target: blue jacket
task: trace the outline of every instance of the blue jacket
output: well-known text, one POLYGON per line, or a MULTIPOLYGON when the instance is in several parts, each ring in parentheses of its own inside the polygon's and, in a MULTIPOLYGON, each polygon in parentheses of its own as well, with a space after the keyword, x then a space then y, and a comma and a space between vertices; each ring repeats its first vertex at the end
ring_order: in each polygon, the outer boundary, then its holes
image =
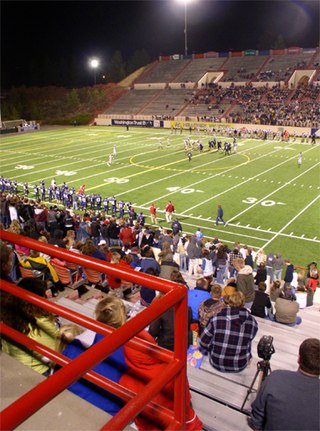
POLYGON ((201 302, 207 299, 211 298, 211 296, 209 292, 202 290, 198 289, 188 290, 188 305, 192 310, 192 316, 193 320, 198 320, 198 310, 201 302))
MULTIPOLYGON (((71 385, 68 389, 75 394, 101 409, 105 411, 111 415, 115 415, 122 407, 122 401, 118 398, 90 382, 83 379, 80 380, 71 385)), ((125 362, 123 347, 120 347, 107 358, 99 364, 92 368, 92 370, 105 377, 117 383, 127 368, 128 368, 125 362)), ((68 345, 62 354, 71 359, 74 359, 86 350, 80 340, 76 338, 73 342, 68 345)), ((95 334, 93 344, 97 343, 105 337, 99 334, 95 334)))

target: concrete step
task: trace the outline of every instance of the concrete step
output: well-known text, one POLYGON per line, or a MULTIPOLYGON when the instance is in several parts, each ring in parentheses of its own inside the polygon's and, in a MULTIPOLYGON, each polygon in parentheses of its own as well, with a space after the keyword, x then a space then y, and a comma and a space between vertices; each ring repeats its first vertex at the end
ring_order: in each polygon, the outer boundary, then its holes
MULTIPOLYGON (((106 424, 111 417, 107 413, 82 399, 67 390, 65 390, 15 429, 21 431, 93 431, 98 431, 106 424)), ((1 351, 0 355, 1 377, 0 406, 1 411, 32 388, 46 378, 30 368, 22 364, 1 351)), ((135 428, 127 426, 124 430, 131 431, 135 428)))

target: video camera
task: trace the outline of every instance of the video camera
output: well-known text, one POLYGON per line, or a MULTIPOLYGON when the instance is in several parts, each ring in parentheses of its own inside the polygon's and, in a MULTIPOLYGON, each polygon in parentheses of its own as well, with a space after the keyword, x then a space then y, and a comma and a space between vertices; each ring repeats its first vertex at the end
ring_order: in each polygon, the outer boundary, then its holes
POLYGON ((261 358, 265 360, 270 360, 271 356, 275 351, 275 349, 273 345, 273 337, 271 336, 263 336, 260 340, 257 347, 257 351, 259 358, 261 358))

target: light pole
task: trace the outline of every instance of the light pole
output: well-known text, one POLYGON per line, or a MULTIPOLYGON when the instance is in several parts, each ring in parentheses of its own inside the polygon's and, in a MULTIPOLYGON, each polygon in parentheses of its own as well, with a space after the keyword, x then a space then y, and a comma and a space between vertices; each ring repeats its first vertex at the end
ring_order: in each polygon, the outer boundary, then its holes
POLYGON ((186 58, 188 54, 188 3, 192 1, 193 0, 179 0, 179 1, 184 3, 184 43, 184 54, 186 58))
POLYGON ((188 0, 184 0, 185 16, 185 25, 184 29, 185 43, 185 57, 187 57, 188 53, 188 48, 187 41, 188 43, 187 36, 187 6, 188 0))
POLYGON ((93 69, 94 73, 94 85, 96 85, 96 69, 98 68, 99 64, 99 60, 95 58, 94 58, 90 60, 90 64, 89 62, 91 68, 93 69))

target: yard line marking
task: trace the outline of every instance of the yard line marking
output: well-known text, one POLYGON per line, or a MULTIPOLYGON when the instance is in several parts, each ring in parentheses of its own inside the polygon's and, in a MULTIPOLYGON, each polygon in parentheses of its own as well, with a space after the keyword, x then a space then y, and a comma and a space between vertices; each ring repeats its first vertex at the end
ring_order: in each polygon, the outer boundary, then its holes
MULTIPOLYGON (((287 163, 289 161, 285 161, 281 162, 277 165, 272 166, 272 167, 265 171, 261 172, 255 176, 248 179, 233 186, 228 189, 227 189, 200 203, 184 211, 182 214, 184 214, 188 211, 192 210, 195 208, 215 199, 228 192, 238 187, 239 187, 248 182, 251 181, 257 177, 261 176, 272 170, 277 168, 282 165, 287 163)), ((237 217, 237 216, 243 214, 241 213, 236 216, 235 216, 230 219, 231 221, 237 217)), ((318 165, 315 165, 308 169, 312 169, 318 165)), ((265 197, 259 201, 257 202, 259 203, 267 197, 265 197)), ((294 156, 290 159, 294 160, 296 156, 294 156)), ((306 171, 299 175, 301 175, 306 173, 309 171, 306 171)), ((249 207, 244 211, 244 212, 251 208, 249 207)), ((192 185, 190 185, 186 187, 192 187, 192 185)), ((255 161, 259 159, 258 157, 255 161)), ((294 180, 298 178, 297 176, 294 180)), ((283 188, 286 184, 282 186, 283 188)), ((274 193, 273 191, 270 195, 274 193)), ((254 207, 257 203, 253 205, 254 207)), ((311 148, 309 151, 312 150, 311 148)), ((213 177, 209 178, 212 179, 213 177)), ((149 203, 153 201, 148 202, 149 203)), ((292 181, 291 179, 290 182, 292 181)), ((199 183, 194 183, 197 184, 199 183)))
POLYGON ((231 221, 237 218, 253 208, 254 207, 274 194, 285 187, 286 187, 292 182, 296 180, 302 176, 306 174, 311 170, 317 167, 320 163, 317 163, 309 168, 309 169, 303 172, 288 182, 287 182, 280 187, 274 190, 257 201, 253 204, 248 207, 244 210, 232 217, 229 221, 231 221))
POLYGON ((261 249, 265 249, 270 243, 274 241, 274 239, 278 237, 286 228, 302 214, 312 205, 320 198, 320 194, 315 198, 306 206, 295 216, 285 225, 268 241, 257 251, 260 251, 261 249))

